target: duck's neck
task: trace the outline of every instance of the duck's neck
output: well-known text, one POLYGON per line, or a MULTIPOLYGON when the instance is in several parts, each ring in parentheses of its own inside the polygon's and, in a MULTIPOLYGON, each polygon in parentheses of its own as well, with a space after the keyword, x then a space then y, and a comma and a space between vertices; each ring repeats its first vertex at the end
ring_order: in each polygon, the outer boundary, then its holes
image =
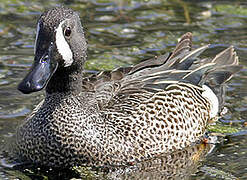
POLYGON ((49 94, 56 93, 75 94, 79 94, 82 90, 83 69, 83 64, 81 63, 77 64, 74 64, 69 67, 58 69, 57 70, 53 75, 50 80, 46 88, 46 93, 49 94))

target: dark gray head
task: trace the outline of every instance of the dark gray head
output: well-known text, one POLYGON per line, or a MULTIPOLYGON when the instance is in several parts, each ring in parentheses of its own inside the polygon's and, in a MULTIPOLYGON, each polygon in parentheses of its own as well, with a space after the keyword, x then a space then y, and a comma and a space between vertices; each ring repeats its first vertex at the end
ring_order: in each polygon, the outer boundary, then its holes
POLYGON ((76 71, 79 69, 83 68, 84 61, 86 60, 86 52, 87 46, 83 30, 78 14, 72 10, 68 8, 62 7, 56 7, 45 12, 41 15, 38 21, 34 51, 35 53, 34 62, 32 67, 30 71, 27 75, 19 85, 18 88, 21 92, 25 93, 29 93, 41 90, 46 86, 50 79, 56 71, 65 72, 76 71))

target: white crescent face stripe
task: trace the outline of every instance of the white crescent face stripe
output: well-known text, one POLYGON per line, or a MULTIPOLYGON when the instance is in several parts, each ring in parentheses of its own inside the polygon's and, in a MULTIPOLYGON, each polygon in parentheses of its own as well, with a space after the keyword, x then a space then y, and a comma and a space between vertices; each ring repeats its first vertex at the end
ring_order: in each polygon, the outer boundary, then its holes
POLYGON ((66 20, 65 20, 61 22, 56 30, 56 34, 55 41, 58 51, 62 57, 64 59, 65 63, 64 67, 68 67, 69 66, 73 63, 73 55, 71 50, 69 46, 64 37, 63 32, 62 26, 66 20))
POLYGON ((40 23, 38 22, 36 31, 36 35, 34 47, 34 55, 36 51, 37 41, 40 29, 40 23))

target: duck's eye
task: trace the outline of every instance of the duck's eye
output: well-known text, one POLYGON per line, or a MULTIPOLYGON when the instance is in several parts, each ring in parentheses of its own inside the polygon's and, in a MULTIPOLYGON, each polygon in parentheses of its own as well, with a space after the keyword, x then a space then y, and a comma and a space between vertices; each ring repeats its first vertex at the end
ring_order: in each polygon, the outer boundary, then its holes
POLYGON ((67 27, 64 32, 64 35, 67 37, 69 37, 71 33, 71 31, 70 27, 67 27))

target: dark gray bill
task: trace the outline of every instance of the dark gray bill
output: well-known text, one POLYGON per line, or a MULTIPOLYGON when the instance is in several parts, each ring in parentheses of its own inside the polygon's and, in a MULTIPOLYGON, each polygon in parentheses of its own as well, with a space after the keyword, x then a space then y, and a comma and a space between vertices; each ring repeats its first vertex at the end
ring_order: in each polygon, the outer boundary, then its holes
POLYGON ((57 62, 52 62, 48 54, 43 55, 39 61, 40 62, 35 62, 31 70, 30 71, 18 86, 18 91, 19 89, 22 93, 27 94, 38 91, 42 90, 47 84, 54 72, 56 71, 58 64, 57 62))

